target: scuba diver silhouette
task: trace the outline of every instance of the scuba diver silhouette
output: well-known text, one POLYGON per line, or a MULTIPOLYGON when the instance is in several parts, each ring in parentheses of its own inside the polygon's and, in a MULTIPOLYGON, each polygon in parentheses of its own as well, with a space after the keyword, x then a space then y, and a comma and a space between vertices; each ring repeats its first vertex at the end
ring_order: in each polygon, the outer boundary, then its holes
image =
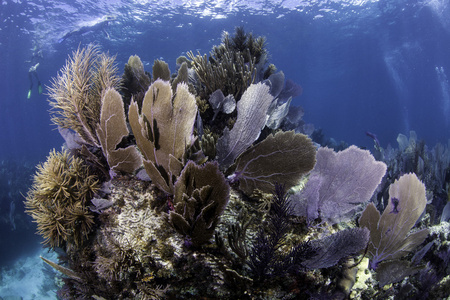
POLYGON ((36 79, 38 84, 38 94, 42 94, 43 89, 39 78, 37 73, 37 69, 40 65, 39 60, 43 59, 42 50, 38 50, 39 49, 36 45, 33 49, 33 53, 30 61, 26 61, 32 64, 28 72, 29 82, 30 80, 30 85, 27 96, 27 99, 30 99, 33 86, 33 75, 36 79))
POLYGON ((70 31, 63 36, 63 37, 58 40, 58 44, 64 41, 68 38, 72 36, 78 35, 82 35, 89 32, 98 31, 100 30, 104 32, 108 39, 109 39, 109 35, 105 28, 109 25, 109 22, 116 20, 116 16, 104 16, 98 20, 94 21, 87 25, 85 25, 77 29, 70 31))

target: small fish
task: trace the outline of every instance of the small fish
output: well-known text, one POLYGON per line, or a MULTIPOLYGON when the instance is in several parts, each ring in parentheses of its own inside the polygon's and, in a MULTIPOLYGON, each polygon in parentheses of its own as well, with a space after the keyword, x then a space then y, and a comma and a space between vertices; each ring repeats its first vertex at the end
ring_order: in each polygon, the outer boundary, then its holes
POLYGON ((379 141, 377 138, 377 136, 375 134, 368 131, 366 131, 366 135, 370 137, 374 140, 375 144, 378 149, 381 148, 379 141))
POLYGON ((9 217, 13 232, 16 228, 15 221, 14 213, 15 215, 15 204, 14 200, 10 202, 10 208, 9 217))

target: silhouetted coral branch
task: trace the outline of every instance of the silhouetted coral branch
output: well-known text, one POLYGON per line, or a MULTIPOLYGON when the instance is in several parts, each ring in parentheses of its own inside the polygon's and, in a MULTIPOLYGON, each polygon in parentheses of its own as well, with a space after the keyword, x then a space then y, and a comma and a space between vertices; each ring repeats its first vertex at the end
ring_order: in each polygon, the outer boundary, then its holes
POLYGON ((284 244, 289 227, 289 216, 291 213, 291 207, 288 201, 288 196, 285 192, 284 186, 276 183, 273 195, 271 207, 268 218, 268 223, 267 228, 261 227, 250 251, 248 259, 248 264, 252 274, 252 278, 257 282, 262 282, 267 278, 273 276, 281 276, 290 272, 296 272, 303 268, 302 263, 307 259, 315 255, 316 251, 310 245, 310 243, 301 243, 289 251, 289 253, 283 255, 279 252, 279 248, 284 244))

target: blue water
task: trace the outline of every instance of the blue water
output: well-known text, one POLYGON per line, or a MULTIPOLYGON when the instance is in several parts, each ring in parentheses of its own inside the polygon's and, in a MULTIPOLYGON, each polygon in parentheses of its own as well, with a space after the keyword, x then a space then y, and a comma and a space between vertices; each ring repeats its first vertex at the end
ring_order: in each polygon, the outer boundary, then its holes
POLYGON ((398 134, 415 130, 420 138, 432 145, 439 141, 444 143, 448 139, 450 104, 447 75, 450 70, 450 29, 448 1, 380 1, 304 2, 300 5, 278 2, 254 1, 238 5, 232 1, 219 1, 217 6, 198 1, 189 6, 180 1, 147 1, 44 1, 3 1, 0 10, 1 19, 0 36, 2 106, 0 120, 3 138, 0 147, 0 157, 26 157, 37 160, 41 159, 51 147, 59 147, 61 139, 50 123, 45 93, 38 96, 36 86, 30 101, 26 99, 29 83, 27 76, 32 49, 36 45, 44 52, 38 71, 41 81, 46 86, 64 63, 68 55, 80 45, 96 42, 106 51, 117 55, 118 66, 122 69, 129 56, 135 54, 139 55, 149 69, 155 58, 164 58, 174 71, 176 57, 190 50, 208 53, 213 45, 218 44, 223 30, 233 32, 235 26, 243 25, 246 30, 266 37, 271 62, 288 77, 303 87, 303 94, 294 99, 295 104, 303 106, 305 113, 304 120, 322 129, 327 136, 361 146, 372 147, 372 141, 364 135, 366 130, 376 133, 382 145, 394 144, 398 134), (114 15, 118 19, 108 26, 109 39, 100 31, 72 37, 59 44, 57 40, 67 32, 107 14, 114 15))
MULTIPOLYGON (((304 94, 294 99, 293 104, 302 106, 305 111, 304 120, 323 130, 325 136, 372 149, 373 141, 365 135, 366 130, 375 133, 384 148, 389 144, 395 146, 398 133, 408 134, 410 130, 415 130, 419 138, 432 146, 438 142, 446 143, 449 138, 450 119, 450 3, 444 0, 358 1, 178 1, 105 1, 38 1, 2 0, 0 7, 0 135, 0 161, 18 160, 32 165, 44 160, 50 149, 60 147, 63 141, 51 123, 45 87, 63 65, 68 55, 81 46, 94 42, 100 45, 101 49, 117 56, 117 63, 121 72, 130 55, 139 55, 149 71, 155 59, 164 59, 174 72, 176 58, 190 50, 208 54, 212 46, 220 43, 221 33, 225 30, 232 33, 237 25, 267 38, 270 61, 290 79, 302 86, 304 94), (118 19, 106 28, 109 38, 101 30, 71 37, 60 43, 59 39, 66 33, 104 16, 113 14, 118 19), (42 57, 37 71, 45 92, 39 96, 36 81, 29 100, 27 94, 30 83, 28 77, 29 61, 35 46, 42 50, 42 57)), ((2 240, 14 236, 19 240, 31 239, 26 233, 18 234, 22 227, 12 231, 11 225, 5 217, 12 201, 16 203, 16 212, 23 210, 21 195, 7 196, 11 185, 4 185, 1 190, 2 240)), ((9 243, 7 260, 26 251, 24 243, 16 242, 21 246, 16 249, 9 243)), ((11 176, 20 176, 28 181, 33 170, 27 172, 19 170, 11 176)), ((24 225, 28 220, 26 216, 21 217, 24 225)), ((2 244, 1 253, 7 253, 2 244)))

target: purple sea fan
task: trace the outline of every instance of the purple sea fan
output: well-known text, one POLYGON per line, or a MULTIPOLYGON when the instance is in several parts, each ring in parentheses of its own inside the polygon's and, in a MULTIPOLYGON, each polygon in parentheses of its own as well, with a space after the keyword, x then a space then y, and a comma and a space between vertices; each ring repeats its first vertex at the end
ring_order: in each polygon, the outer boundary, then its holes
POLYGON ((232 130, 225 129, 222 136, 218 140, 216 148, 217 150, 217 161, 219 162, 221 169, 225 169, 232 165, 235 159, 258 139, 261 131, 265 125, 267 116, 266 115, 270 105, 273 100, 273 96, 269 93, 270 88, 268 85, 261 83, 250 85, 237 103, 237 118, 232 130))
POLYGON ((352 146, 340 152, 335 152, 329 148, 319 148, 316 155, 316 164, 310 175, 309 180, 302 191, 291 196, 294 214, 300 216, 305 216, 310 221, 320 218, 323 221, 333 224, 349 220, 361 206, 369 201, 374 191, 379 184, 386 171, 386 165, 382 162, 376 161, 369 151, 360 149, 355 146, 352 146))

